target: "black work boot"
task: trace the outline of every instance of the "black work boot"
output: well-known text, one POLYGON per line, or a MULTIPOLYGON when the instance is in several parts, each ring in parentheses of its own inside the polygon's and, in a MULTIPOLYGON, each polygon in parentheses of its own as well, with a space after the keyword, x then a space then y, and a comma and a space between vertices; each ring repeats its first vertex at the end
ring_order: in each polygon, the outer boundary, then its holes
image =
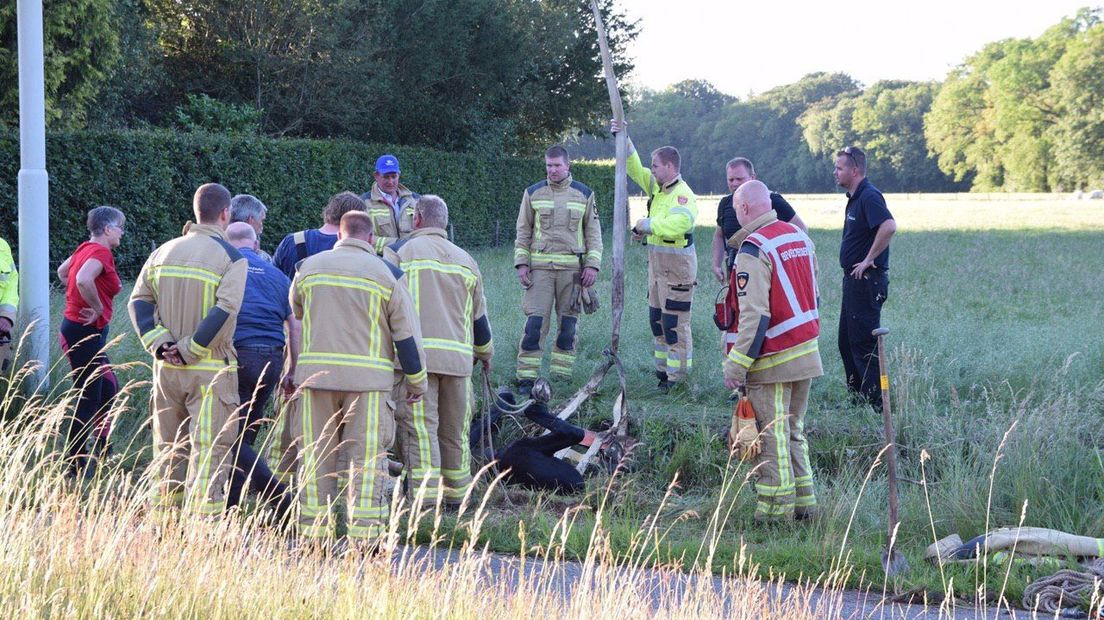
POLYGON ((657 387, 661 394, 668 394, 671 385, 668 379, 667 373, 662 371, 656 371, 656 375, 659 380, 657 387))

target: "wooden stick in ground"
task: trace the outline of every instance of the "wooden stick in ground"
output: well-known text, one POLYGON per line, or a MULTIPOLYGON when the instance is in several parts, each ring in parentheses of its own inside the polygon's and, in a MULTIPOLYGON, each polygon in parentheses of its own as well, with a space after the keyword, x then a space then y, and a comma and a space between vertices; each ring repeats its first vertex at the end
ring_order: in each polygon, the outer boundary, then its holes
POLYGON ((895 436, 891 412, 891 405, 884 347, 884 338, 889 332, 888 328, 881 327, 873 330, 872 335, 877 338, 880 383, 882 399, 884 442, 889 448, 886 453, 888 493, 888 528, 887 549, 883 557, 883 567, 888 575, 892 576, 907 570, 907 562, 895 547, 895 539, 899 522, 896 465, 897 466, 895 436))
POLYGON ((603 381, 606 375, 614 363, 612 357, 607 357, 606 361, 598 367, 584 386, 578 390, 575 394, 556 414, 559 418, 565 420, 575 413, 587 399, 595 393, 603 381))
MULTIPOLYGON (((619 345, 620 327, 624 304, 624 262, 625 240, 628 218, 627 185, 627 133, 623 131, 615 135, 615 180, 613 210, 612 250, 611 313, 612 329, 610 350, 614 356, 618 353, 619 345)), ((624 112, 613 64, 612 55, 609 49, 607 34, 597 0, 590 0, 598 37, 605 79, 610 99, 613 119, 624 122, 624 112)))

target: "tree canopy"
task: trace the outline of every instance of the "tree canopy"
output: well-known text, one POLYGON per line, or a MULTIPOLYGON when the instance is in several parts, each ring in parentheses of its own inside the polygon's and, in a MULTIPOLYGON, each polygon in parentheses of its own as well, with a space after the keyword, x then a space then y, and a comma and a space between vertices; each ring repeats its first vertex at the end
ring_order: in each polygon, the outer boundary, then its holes
MULTIPOLYGON (((261 133, 273 136, 337 137, 500 153, 534 151, 570 132, 597 130, 604 122, 608 105, 592 14, 587 0, 427 0, 417 4, 396 0, 47 0, 47 89, 51 129, 92 126, 178 126, 179 108, 198 105, 190 97, 207 96, 224 110, 256 109, 261 133)), ((6 124, 17 123, 17 105, 14 2, 0 7, 0 76, 6 124)), ((637 32, 609 0, 600 0, 618 71, 625 75, 633 68, 624 51, 637 32)))

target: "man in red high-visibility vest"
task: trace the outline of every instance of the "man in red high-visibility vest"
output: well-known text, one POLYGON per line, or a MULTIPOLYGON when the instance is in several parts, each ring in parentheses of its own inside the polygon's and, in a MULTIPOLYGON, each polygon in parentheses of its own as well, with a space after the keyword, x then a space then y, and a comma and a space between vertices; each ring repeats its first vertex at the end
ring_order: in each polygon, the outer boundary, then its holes
POLYGON ((754 517, 761 521, 810 518, 815 512, 816 500, 803 422, 812 378, 823 374, 817 343, 819 328, 815 251, 811 239, 796 226, 779 220, 771 207, 769 190, 761 181, 748 181, 735 192, 733 205, 742 228, 732 239, 739 248, 730 277, 736 308, 736 334, 724 363, 725 386, 733 390, 745 385, 760 433, 761 452, 756 461, 758 503, 754 517))

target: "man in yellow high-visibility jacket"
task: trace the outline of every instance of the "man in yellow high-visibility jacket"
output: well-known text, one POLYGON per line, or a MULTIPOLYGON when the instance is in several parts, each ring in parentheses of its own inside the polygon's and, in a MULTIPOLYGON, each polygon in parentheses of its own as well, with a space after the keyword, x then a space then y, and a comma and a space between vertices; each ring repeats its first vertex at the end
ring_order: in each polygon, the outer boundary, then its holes
POLYGON ((11 367, 12 349, 11 343, 19 299, 18 282, 19 276, 10 247, 6 240, 0 239, 0 373, 6 374, 11 367))
MULTIPOLYGON (((648 248, 648 285, 649 321, 655 341, 654 356, 659 389, 666 394, 670 384, 687 380, 693 365, 693 345, 691 331, 691 305, 696 284, 697 260, 693 231, 697 213, 696 196, 680 174, 680 155, 675 147, 665 146, 651 152, 651 170, 645 169, 630 138, 627 173, 645 192, 648 198, 648 216, 638 220, 632 228, 634 241, 643 239, 648 248)), ((611 128, 614 133, 627 130, 627 125, 614 121, 611 128)))

